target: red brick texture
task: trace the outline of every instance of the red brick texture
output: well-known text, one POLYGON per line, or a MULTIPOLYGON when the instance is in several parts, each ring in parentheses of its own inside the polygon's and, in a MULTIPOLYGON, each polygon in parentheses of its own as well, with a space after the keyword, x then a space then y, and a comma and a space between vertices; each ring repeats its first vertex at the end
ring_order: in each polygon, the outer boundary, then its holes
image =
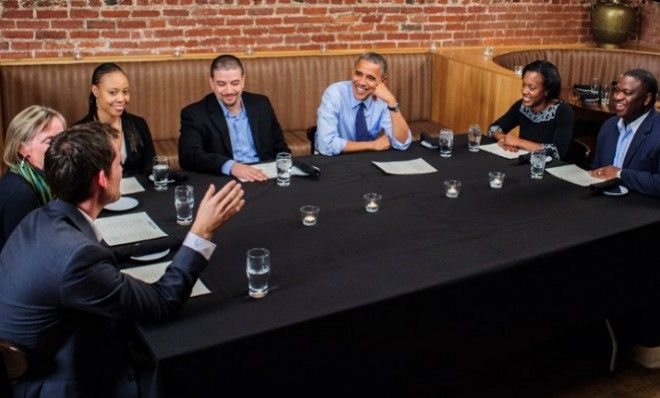
MULTIPOLYGON (((2 0, 0 4, 0 58, 7 59, 39 57, 70 57, 77 53, 82 56, 101 55, 243 52, 249 46, 253 51, 427 47, 434 43, 436 47, 486 45, 580 43, 593 41, 589 26, 590 0, 285 0, 2 0)), ((660 3, 648 0, 644 8, 639 32, 631 39, 645 45, 660 47, 660 3)))

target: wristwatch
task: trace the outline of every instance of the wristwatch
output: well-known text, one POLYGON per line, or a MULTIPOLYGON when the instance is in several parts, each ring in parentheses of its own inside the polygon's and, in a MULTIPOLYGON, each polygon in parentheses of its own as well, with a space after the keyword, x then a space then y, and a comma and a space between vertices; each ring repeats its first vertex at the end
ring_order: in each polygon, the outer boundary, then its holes
POLYGON ((398 112, 400 111, 400 107, 399 103, 396 103, 393 107, 387 106, 388 110, 394 112, 398 112))

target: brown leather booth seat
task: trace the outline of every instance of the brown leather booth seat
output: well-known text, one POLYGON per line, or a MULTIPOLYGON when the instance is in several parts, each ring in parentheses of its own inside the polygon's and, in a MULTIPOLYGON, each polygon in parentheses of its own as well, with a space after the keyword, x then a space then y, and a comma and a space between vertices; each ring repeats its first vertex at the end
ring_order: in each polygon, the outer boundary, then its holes
POLYGON ((513 69, 515 65, 526 65, 536 60, 546 60, 552 62, 558 69, 561 75, 563 88, 572 88, 574 84, 590 84, 593 77, 597 77, 606 82, 617 80, 620 75, 628 70, 640 68, 648 70, 656 77, 660 77, 660 54, 619 50, 591 49, 537 49, 511 52, 500 55, 492 59, 495 63, 508 69, 513 69))
MULTIPOLYGON (((305 130, 316 123, 316 112, 324 89, 332 82, 349 79, 356 55, 320 55, 314 56, 262 57, 243 59, 246 75, 246 90, 264 94, 270 98, 289 145, 296 156, 310 154, 310 144, 305 135, 305 130)), ((196 59, 116 60, 127 74, 131 85, 131 102, 127 111, 145 117, 150 127, 157 153, 171 156, 176 164, 181 109, 186 105, 200 99, 210 91, 208 80, 211 57, 196 59)), ((47 105, 62 112, 70 125, 86 115, 91 75, 98 61, 84 60, 75 62, 48 64, 0 65, 0 123, 3 134, 12 118, 25 107, 34 104, 47 105)), ((402 112, 410 124, 416 140, 421 132, 436 133, 441 125, 431 122, 431 93, 432 57, 427 53, 385 54, 390 66, 389 86, 400 102, 402 112)))

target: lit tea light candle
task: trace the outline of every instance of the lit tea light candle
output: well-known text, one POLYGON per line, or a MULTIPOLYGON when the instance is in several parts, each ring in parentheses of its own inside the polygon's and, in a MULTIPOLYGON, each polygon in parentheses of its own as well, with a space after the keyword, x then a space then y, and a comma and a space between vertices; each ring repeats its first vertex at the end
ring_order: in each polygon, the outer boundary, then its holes
POLYGON ((445 190, 446 197, 451 198, 457 198, 459 195, 461 184, 461 182, 457 180, 448 180, 444 182, 445 190))
POLYGON ((491 180, 490 184, 492 188, 501 188, 503 184, 502 178, 496 177, 491 180))
POLYGON ((302 225, 307 226, 315 226, 318 220, 318 215, 320 210, 318 206, 310 205, 305 205, 300 208, 302 225))
POLYGON ((363 196, 364 203, 363 201, 365 211, 369 213, 375 213, 379 211, 380 205, 382 198, 381 194, 373 193, 366 193, 363 196))

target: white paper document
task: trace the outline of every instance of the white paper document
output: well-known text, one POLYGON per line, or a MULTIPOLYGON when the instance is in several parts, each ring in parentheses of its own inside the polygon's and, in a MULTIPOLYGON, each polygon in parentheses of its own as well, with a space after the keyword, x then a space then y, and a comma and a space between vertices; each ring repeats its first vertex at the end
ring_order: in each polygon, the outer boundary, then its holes
MULTIPOLYGON (((259 169, 264 172, 269 180, 277 177, 277 173, 276 162, 272 161, 273 162, 260 163, 250 165, 259 169)), ((303 173, 298 167, 294 166, 291 169, 291 176, 306 176, 309 174, 303 173)), ((243 182, 247 180, 239 179, 243 182)))
POLYGON ((603 180, 590 176, 589 172, 575 165, 572 164, 545 169, 547 172, 556 177, 580 186, 588 186, 592 184, 597 183, 603 182, 603 180))
POLYGON ((139 183, 135 177, 129 177, 127 178, 122 178, 120 184, 120 191, 122 195, 127 195, 131 194, 145 191, 144 187, 139 183))
MULTIPOLYGON (((146 283, 153 283, 160 279, 165 272, 166 268, 172 262, 163 262, 154 264, 126 269, 120 271, 146 283)), ((210 291, 199 278, 194 285, 191 292, 190 297, 198 296, 211 293, 210 291)))
POLYGON ((528 151, 524 150, 518 150, 517 152, 513 152, 507 151, 500 147, 496 142, 492 144, 480 145, 480 149, 505 158, 510 159, 517 159, 521 155, 529 153, 528 151))
POLYGON ((167 234, 161 230, 145 212, 136 213, 110 217, 98 218, 95 223, 106 243, 111 246, 153 239, 167 236, 167 234))
POLYGON ((413 160, 403 161, 380 162, 372 161, 372 163, 388 174, 403 175, 425 174, 428 173, 437 172, 436 169, 421 158, 418 158, 413 160))

